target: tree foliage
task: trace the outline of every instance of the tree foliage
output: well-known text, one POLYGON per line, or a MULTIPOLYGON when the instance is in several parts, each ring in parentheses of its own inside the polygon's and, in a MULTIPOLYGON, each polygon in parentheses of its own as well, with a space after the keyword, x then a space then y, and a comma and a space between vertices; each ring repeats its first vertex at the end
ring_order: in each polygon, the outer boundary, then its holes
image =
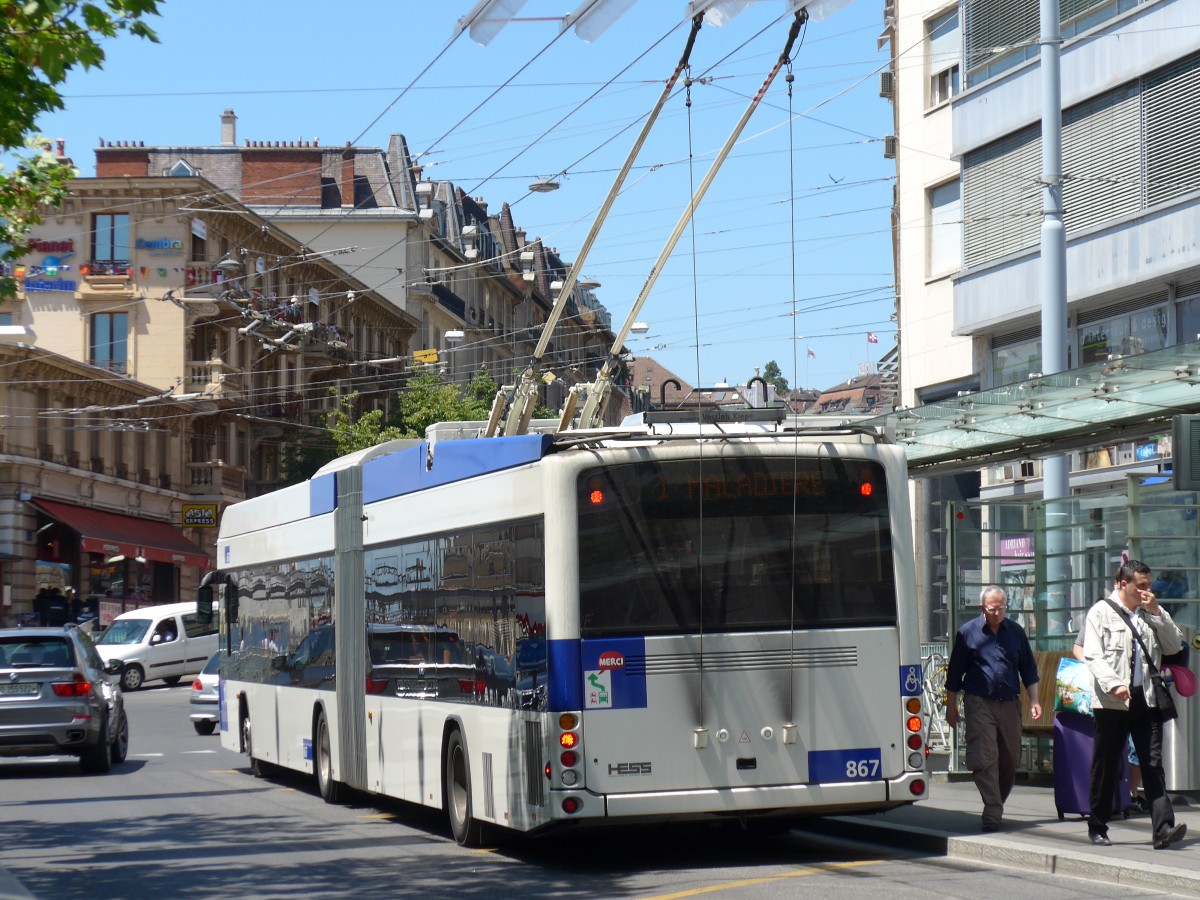
MULTIPOLYGON (((424 439, 427 426, 441 422, 460 421, 483 421, 488 418, 497 389, 495 381, 485 369, 477 372, 464 390, 455 385, 444 383, 434 369, 425 369, 412 374, 405 389, 398 393, 393 411, 389 417, 380 409, 364 410, 358 391, 339 396, 335 409, 327 414, 323 423, 328 433, 303 438, 286 446, 283 455, 284 480, 290 484, 308 479, 323 465, 341 456, 397 439, 424 439)), ((553 416, 554 412, 539 403, 534 416, 540 418, 553 416)))
POLYGON ((775 360, 771 360, 764 365, 763 370, 763 378, 769 383, 775 386, 777 394, 784 395, 790 392, 788 380, 784 377, 778 364, 775 360))
MULTIPOLYGON (((25 147, 35 148, 42 143, 33 133, 38 116, 66 106, 58 89, 73 69, 100 68, 106 57, 102 42, 125 32, 156 42, 158 38, 144 19, 157 14, 160 0, 97 0, 93 2, 66 2, 62 0, 31 0, 2 3, 3 19, 0 23, 0 152, 25 147)), ((0 245, 6 245, 0 259, 7 261, 21 258, 29 251, 28 238, 31 228, 41 222, 40 208, 58 206, 66 192, 66 183, 76 174, 74 168, 60 163, 49 152, 16 153, 16 164, 10 174, 0 170, 0 245)), ((13 295, 16 285, 10 277, 0 279, 0 297, 13 295)))

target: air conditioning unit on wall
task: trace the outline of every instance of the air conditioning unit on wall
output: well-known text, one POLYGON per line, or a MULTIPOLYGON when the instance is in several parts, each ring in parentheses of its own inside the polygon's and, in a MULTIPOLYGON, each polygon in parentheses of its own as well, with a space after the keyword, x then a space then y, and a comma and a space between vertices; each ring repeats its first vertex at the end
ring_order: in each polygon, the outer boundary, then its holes
POLYGON ((880 73, 880 79, 879 96, 887 98, 894 96, 895 88, 895 77, 893 73, 889 71, 884 71, 880 73))
POLYGON ((893 159, 896 157, 897 145, 897 138, 893 135, 888 135, 883 138, 884 149, 883 154, 885 159, 893 159))

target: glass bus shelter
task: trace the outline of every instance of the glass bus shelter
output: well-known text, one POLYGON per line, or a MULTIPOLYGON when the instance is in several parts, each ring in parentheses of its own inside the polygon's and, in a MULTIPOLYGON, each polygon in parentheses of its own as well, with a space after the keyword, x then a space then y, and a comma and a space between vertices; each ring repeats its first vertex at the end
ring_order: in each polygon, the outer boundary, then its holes
MULTIPOLYGON (((1187 643, 1200 633, 1200 493, 1175 490, 1168 475, 1128 475, 1125 490, 1078 494, 1048 504, 1040 499, 995 501, 975 500, 946 503, 948 631, 951 638, 963 622, 979 615, 979 595, 984 585, 997 584, 1007 592, 1009 616, 1022 623, 1039 658, 1041 681, 1055 678, 1058 654, 1069 654, 1090 605, 1113 590, 1113 577, 1125 553, 1150 565, 1154 590, 1182 630, 1187 643)), ((1200 759, 1193 762, 1188 747, 1200 747, 1200 696, 1178 698, 1179 718, 1167 728, 1165 747, 1168 787, 1173 790, 1200 790, 1200 759)), ((1039 727, 1026 716, 1023 769, 1036 772, 1052 771, 1052 693, 1042 690, 1043 724, 1039 727)), ((950 771, 962 771, 963 742, 950 738, 950 771)), ((1200 661, 1200 640, 1197 636, 1192 668, 1200 661)))

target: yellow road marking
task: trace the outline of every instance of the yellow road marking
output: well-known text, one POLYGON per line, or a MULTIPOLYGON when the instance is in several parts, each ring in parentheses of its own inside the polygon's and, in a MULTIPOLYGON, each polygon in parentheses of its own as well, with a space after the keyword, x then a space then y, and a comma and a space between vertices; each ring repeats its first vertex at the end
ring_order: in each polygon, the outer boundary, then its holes
POLYGON ((841 869, 879 864, 884 860, 859 860, 811 867, 771 876, 724 883, 701 888, 643 898, 643 900, 675 900, 742 887, 765 884, 784 879, 802 877, 818 874, 834 872, 841 869))

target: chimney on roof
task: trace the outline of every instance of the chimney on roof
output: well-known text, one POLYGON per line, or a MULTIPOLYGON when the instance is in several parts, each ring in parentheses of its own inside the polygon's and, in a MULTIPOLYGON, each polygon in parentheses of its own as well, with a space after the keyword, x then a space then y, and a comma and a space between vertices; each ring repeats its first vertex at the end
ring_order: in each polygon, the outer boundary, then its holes
POLYGON ((237 118, 234 112, 231 108, 227 108, 221 116, 221 146, 234 146, 236 143, 236 124, 237 118))

